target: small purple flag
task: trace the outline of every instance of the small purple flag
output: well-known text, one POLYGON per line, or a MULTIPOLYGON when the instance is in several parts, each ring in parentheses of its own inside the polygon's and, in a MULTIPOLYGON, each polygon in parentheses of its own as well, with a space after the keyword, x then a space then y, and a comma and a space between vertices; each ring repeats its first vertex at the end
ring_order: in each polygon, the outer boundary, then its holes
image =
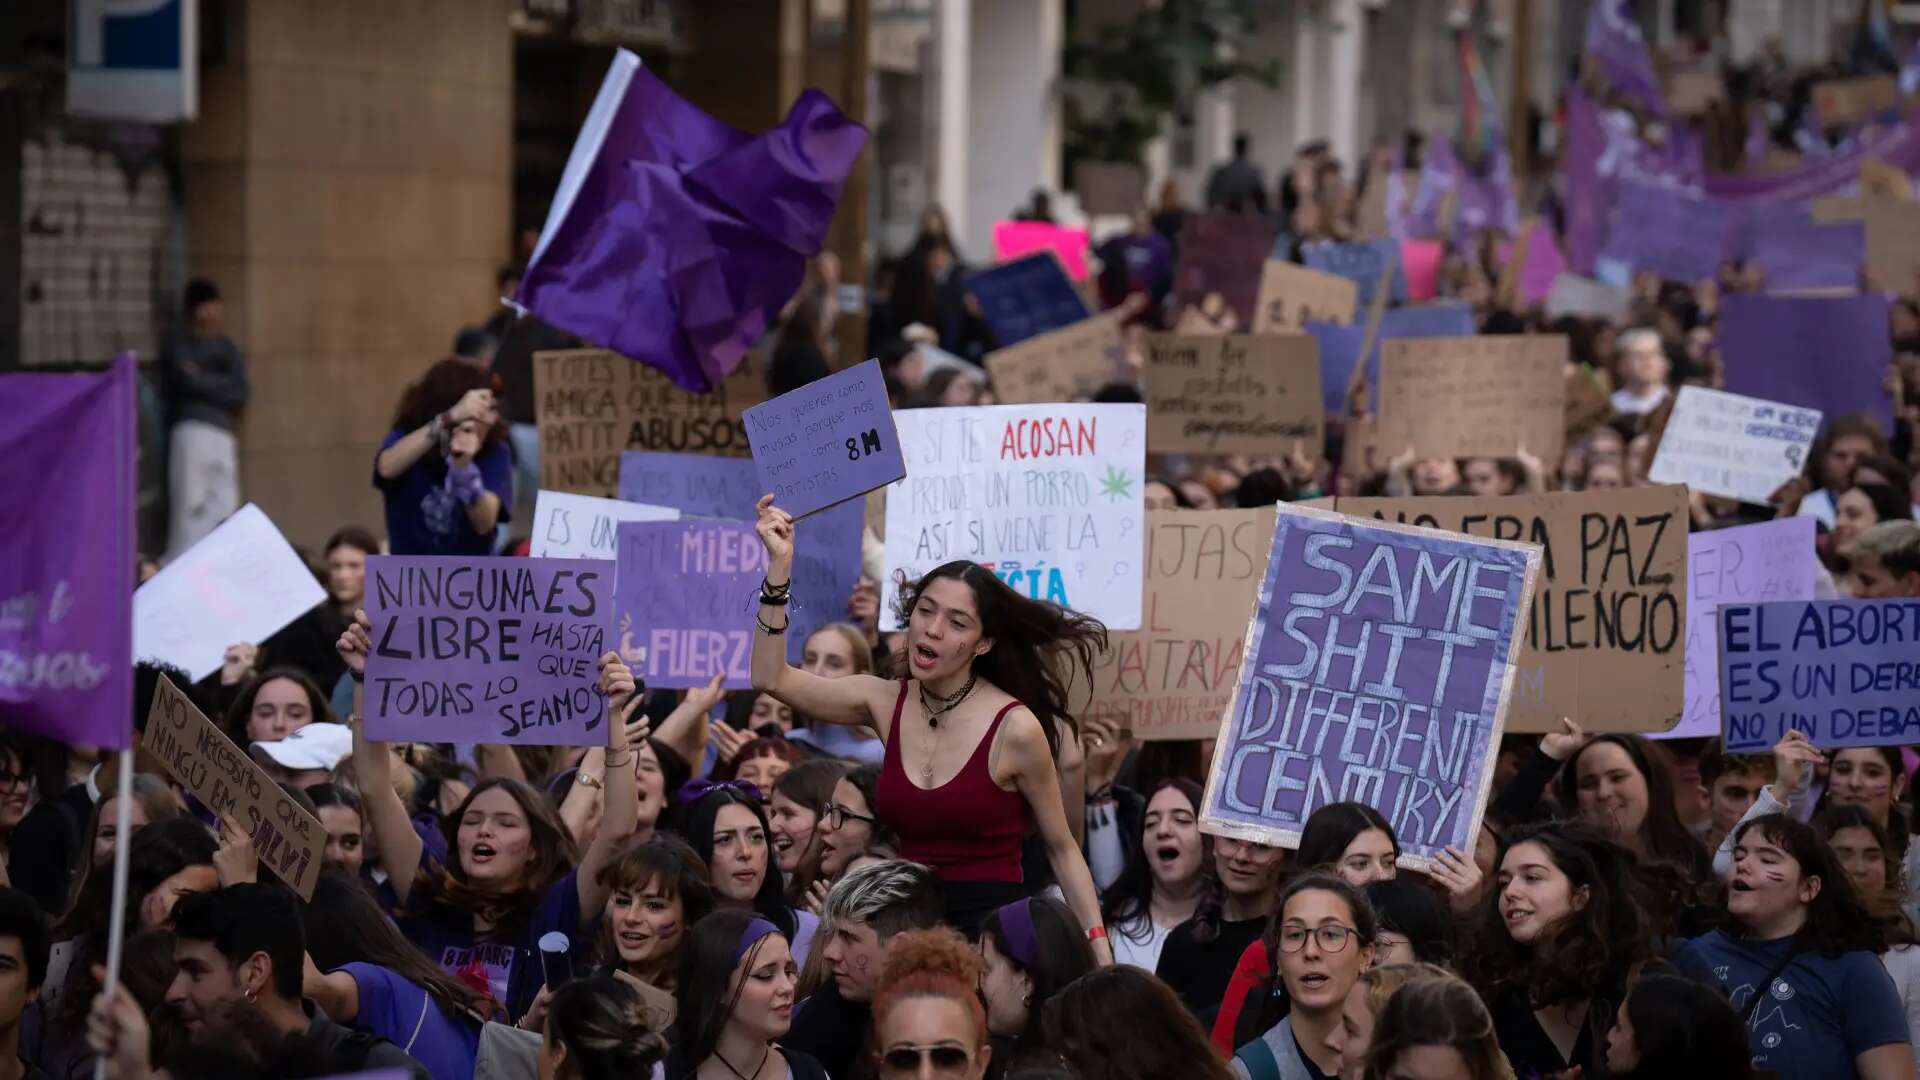
POLYGON ((0 401, 7 402, 0 426, 0 572, 0 726, 29 731, 73 744, 124 750, 132 745, 132 608, 134 561, 133 514, 135 502, 136 361, 124 352, 104 374, 0 374, 0 401))
POLYGON ((1666 105, 1647 45, 1634 12, 1634 0, 1600 0, 1589 9, 1584 50, 1597 61, 1611 88, 1655 114, 1665 114, 1666 105))
POLYGON ((522 306, 556 327, 658 369, 688 392, 707 393, 733 369, 802 283, 807 258, 819 252, 845 182, 869 135, 816 89, 803 92, 779 127, 752 137, 717 121, 681 98, 623 49, 617 54, 576 142, 516 299, 522 306))

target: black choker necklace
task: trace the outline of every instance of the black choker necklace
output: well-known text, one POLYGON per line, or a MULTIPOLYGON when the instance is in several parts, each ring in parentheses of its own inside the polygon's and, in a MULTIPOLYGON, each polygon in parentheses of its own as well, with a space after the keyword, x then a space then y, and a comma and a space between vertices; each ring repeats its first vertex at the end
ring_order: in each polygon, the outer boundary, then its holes
POLYGON ((940 718, 948 714, 966 699, 973 689, 977 680, 977 675, 971 675, 966 683, 952 696, 943 696, 929 692, 924 681, 918 684, 923 707, 930 727, 937 730, 940 718), (940 703, 937 707, 933 704, 934 700, 940 703))

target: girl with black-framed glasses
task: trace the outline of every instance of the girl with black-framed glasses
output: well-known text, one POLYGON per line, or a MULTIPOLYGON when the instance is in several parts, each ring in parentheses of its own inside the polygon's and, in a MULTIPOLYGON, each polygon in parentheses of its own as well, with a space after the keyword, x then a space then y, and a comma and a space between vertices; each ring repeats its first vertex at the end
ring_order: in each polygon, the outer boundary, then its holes
POLYGON ((1258 1038, 1237 1049, 1231 1067, 1239 1078, 1278 1076, 1285 1080, 1304 1080, 1336 1074, 1341 1057, 1326 1041, 1340 1026, 1347 995, 1372 962, 1377 928, 1373 911, 1361 891, 1338 875, 1312 871, 1293 880, 1286 888, 1266 936, 1292 1007, 1290 1013, 1258 1038))

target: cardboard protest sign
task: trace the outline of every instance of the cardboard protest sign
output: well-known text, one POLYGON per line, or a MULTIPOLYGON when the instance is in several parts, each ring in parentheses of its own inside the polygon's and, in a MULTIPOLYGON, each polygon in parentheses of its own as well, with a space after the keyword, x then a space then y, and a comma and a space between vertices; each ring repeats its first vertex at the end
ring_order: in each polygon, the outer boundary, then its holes
POLYGON ((1675 189, 1621 179, 1611 224, 1601 253, 1636 270, 1650 271, 1665 279, 1689 284, 1716 277, 1737 218, 1731 204, 1675 189))
POLYGON ((1886 74, 1849 78, 1823 80, 1812 84, 1811 101, 1818 123, 1825 128, 1851 127, 1899 106, 1901 99, 1899 83, 1894 76, 1886 74))
POLYGON ((954 559, 980 562, 1023 595, 1053 602, 1099 619, 1111 629, 1138 629, 1141 622, 1146 415, 1141 404, 1059 404, 915 409, 896 415, 908 462, 908 475, 887 490, 886 571, 881 600, 883 629, 900 628, 894 605, 901 584, 954 559))
POLYGON ((1130 215, 1144 203, 1147 180, 1146 170, 1133 162, 1109 162, 1083 159, 1076 162, 1073 174, 1074 189, 1078 196, 1083 210, 1087 215, 1130 215))
POLYGON ((660 371, 605 350, 587 349, 535 353, 535 383, 542 489, 611 498, 617 489, 619 455, 626 450, 689 452, 746 458, 750 454, 742 414, 745 408, 766 398, 763 386, 751 362, 736 367, 712 394, 695 395, 681 389, 660 371))
POLYGON ((1145 595, 1141 630, 1111 633, 1106 650, 1096 655, 1089 699, 1076 715, 1108 720, 1142 740, 1213 737, 1233 693, 1248 625, 1272 540, 1275 512, 1271 507, 1251 510, 1153 511, 1146 512, 1145 595))
POLYGON ((1173 292, 1174 311, 1206 306, 1207 297, 1218 295, 1234 315, 1238 328, 1254 325, 1264 267, 1272 251, 1277 228, 1272 219, 1220 211, 1190 214, 1183 224, 1177 245, 1178 255, 1173 292))
POLYGON ((725 672, 724 687, 741 690, 751 686, 750 656, 756 629, 757 594, 767 568, 764 545, 749 522, 688 518, 675 522, 624 523, 619 529, 618 581, 613 601, 619 624, 620 652, 651 687, 679 688, 704 686, 716 672, 725 672))
POLYGON ((1313 811, 1332 802, 1356 799, 1384 813, 1399 840, 1402 866, 1420 870, 1448 846, 1469 852, 1475 843, 1516 678, 1519 628, 1531 598, 1541 555, 1526 543, 1482 540, 1356 519, 1309 508, 1282 505, 1230 709, 1221 727, 1202 807, 1203 832, 1293 848, 1313 811))
POLYGON ((1390 238, 1362 243, 1317 242, 1302 246, 1302 258, 1308 267, 1347 279, 1357 287, 1356 304, 1360 310, 1372 306, 1374 293, 1384 275, 1392 268, 1387 301, 1391 305, 1405 303, 1409 294, 1405 267, 1400 262, 1400 243, 1390 238))
POLYGON ((451 557, 369 556, 366 595, 374 644, 365 669, 365 732, 371 740, 587 746, 604 745, 607 702, 598 689, 598 658, 605 652, 613 591, 613 565, 598 559, 502 559, 451 557))
MULTIPOLYGON (((1865 238, 1864 270, 1875 288, 1886 289, 1908 296, 1915 294, 1920 263, 1920 205, 1897 195, 1832 196, 1813 200, 1810 205, 1812 221, 1825 226, 1859 222, 1865 238)), ((1866 184, 1866 169, 1862 167, 1862 185, 1866 184)))
POLYGON ((1069 278, 1075 281, 1085 280, 1088 272, 1087 263, 1088 233, 1086 229, 1062 227, 1048 222, 1028 221, 999 221, 994 224, 992 234, 994 256, 997 262, 1005 262, 1035 253, 1051 253, 1058 256, 1069 278))
POLYGON ((1647 476, 1656 483, 1679 483, 1707 493, 1763 505, 1782 484, 1802 472, 1821 421, 1821 412, 1691 385, 1681 387, 1647 476))
POLYGON ((158 680, 139 745, 161 763, 169 775, 201 803, 235 829, 248 833, 262 867, 270 869, 305 899, 311 900, 329 836, 324 826, 288 794, 249 755, 216 726, 163 674, 158 680))
POLYGON ((1080 322, 1090 315, 1087 304, 1071 283, 1058 260, 1044 252, 966 274, 962 285, 981 307, 981 314, 999 347, 1010 347, 1044 332, 1080 322))
POLYGON ((1684 648, 1685 672, 1685 702, 1681 722, 1657 738, 1713 737, 1722 731, 1717 627, 1718 611, 1723 604, 1814 599, 1816 522, 1810 517, 1793 517, 1695 533, 1688 536, 1687 593, 1687 628, 1684 648))
POLYGON ((1149 334, 1145 375, 1148 447, 1155 453, 1284 454, 1299 442, 1310 461, 1318 459, 1324 418, 1316 340, 1305 334, 1189 336, 1149 334))
POLYGON ((1731 752, 1765 752, 1791 728, 1801 730, 1818 747, 1901 746, 1920 741, 1920 598, 1787 601, 1723 605, 1719 612, 1720 673, 1726 748, 1731 752))
POLYGON ((988 353, 984 359, 997 398, 1007 404, 1025 404, 1085 400, 1106 385, 1131 375, 1125 371, 1125 347, 1121 334, 1121 314, 1116 309, 1030 338, 1016 345, 988 353))
POLYGON ((1558 461, 1563 446, 1566 399, 1565 370, 1568 352, 1567 338, 1559 335, 1505 335, 1456 338, 1395 340, 1383 342, 1377 439, 1391 455, 1411 446, 1422 457, 1512 457, 1520 446, 1544 461, 1558 461))
POLYGON ((1726 389, 1737 394, 1819 410, 1828 419, 1860 411, 1878 420, 1884 431, 1891 431, 1892 407, 1883 387, 1884 374, 1891 361, 1887 298, 1877 293, 1835 298, 1784 297, 1735 292, 1722 298, 1716 329, 1726 371, 1726 389))
POLYGON ((1783 205, 1750 215, 1748 233, 1751 260, 1759 266, 1768 292, 1816 288, 1858 288, 1866 259, 1867 241, 1862 223, 1853 221, 1819 224, 1804 207, 1783 205))
POLYGON ((1252 330, 1256 334, 1303 331, 1308 322, 1352 324, 1356 316, 1358 291, 1351 280, 1277 259, 1270 259, 1264 264, 1252 330))
POLYGON ((1340 498, 1334 504, 1339 512, 1502 539, 1517 539, 1543 545, 1542 577, 1529 618, 1509 729, 1535 733, 1558 730, 1561 717, 1576 716, 1589 731, 1663 731, 1679 721, 1683 706, 1684 676, 1682 645, 1686 616, 1687 490, 1671 485, 1590 492, 1562 492, 1508 497, 1340 498))
POLYGON ((1862 196, 1884 198, 1902 201, 1911 201, 1914 197, 1912 181, 1904 169, 1872 156, 1866 156, 1859 161, 1859 185, 1862 196))
POLYGON ((219 670, 225 648, 236 641, 261 643, 327 598, 306 564, 257 505, 247 504, 144 584, 133 595, 133 653, 135 660, 153 660, 177 666, 197 681, 219 670))
POLYGON ((880 363, 871 359, 746 410, 745 418, 761 489, 774 495, 776 505, 800 518, 897 481, 905 472, 880 363))
POLYGON ((1666 81, 1664 96, 1669 112, 1681 116, 1697 116, 1706 112, 1716 103, 1726 99, 1726 88, 1720 73, 1711 71, 1681 71, 1670 74, 1666 81))
MULTIPOLYGON (((787 646, 790 659, 798 663, 806 638, 821 624, 846 618, 846 601, 860 576, 865 500, 853 500, 820 512, 796 525, 792 598, 787 646)), ((691 455, 632 453, 622 455, 620 478, 622 498, 671 507, 683 514, 752 523, 761 491, 754 464, 750 461, 691 455)), ((645 658, 644 646, 628 639, 629 627, 616 624, 620 650, 631 665, 645 658)))
POLYGON ((1631 296, 1626 288, 1562 272, 1554 278, 1544 301, 1543 312, 1549 320, 1569 315, 1615 322, 1624 320, 1631 296))
MULTIPOLYGON (((1476 332, 1472 309, 1464 303, 1444 302, 1427 305, 1410 305, 1383 311, 1372 347, 1367 350, 1365 376, 1370 389, 1370 406, 1378 408, 1380 347, 1384 341, 1408 338, 1465 337, 1476 332)), ((1312 322, 1305 329, 1318 341, 1323 399, 1327 412, 1338 415, 1344 412, 1347 392, 1366 347, 1366 327, 1362 325, 1344 326, 1312 322)))
POLYGON ((542 490, 537 493, 530 554, 537 558, 614 558, 616 549, 615 527, 621 521, 676 520, 680 514, 674 508, 542 490))

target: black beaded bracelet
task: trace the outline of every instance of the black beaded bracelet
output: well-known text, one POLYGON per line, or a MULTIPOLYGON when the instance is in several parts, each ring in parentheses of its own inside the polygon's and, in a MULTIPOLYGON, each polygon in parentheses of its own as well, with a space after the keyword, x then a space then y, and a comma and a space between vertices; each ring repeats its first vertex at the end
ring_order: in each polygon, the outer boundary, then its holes
POLYGON ((763 633, 769 636, 777 636, 784 635, 787 629, 786 625, 775 627, 766 622, 763 618, 756 617, 759 628, 763 633))
POLYGON ((790 602, 790 597, 786 595, 770 595, 763 592, 759 597, 760 603, 764 606, 771 606, 782 607, 787 606, 790 602))

